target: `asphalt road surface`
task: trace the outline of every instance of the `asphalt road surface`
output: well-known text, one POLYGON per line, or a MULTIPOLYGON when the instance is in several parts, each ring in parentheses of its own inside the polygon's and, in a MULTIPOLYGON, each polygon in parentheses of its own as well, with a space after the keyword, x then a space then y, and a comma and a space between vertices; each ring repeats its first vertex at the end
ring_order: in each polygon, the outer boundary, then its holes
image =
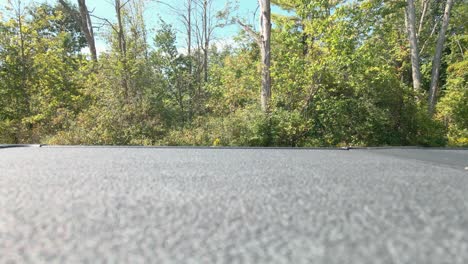
POLYGON ((38 147, 34 148, 0 148, 0 263, 360 263, 431 263, 468 264, 468 169, 468 150, 368 149, 350 150, 262 149, 124 148, 95 148, 38 147))

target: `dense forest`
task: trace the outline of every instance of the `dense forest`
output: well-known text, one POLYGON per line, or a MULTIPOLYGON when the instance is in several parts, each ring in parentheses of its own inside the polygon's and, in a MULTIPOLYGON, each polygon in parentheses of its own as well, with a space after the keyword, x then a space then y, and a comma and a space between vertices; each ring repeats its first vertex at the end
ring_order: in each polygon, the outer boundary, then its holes
POLYGON ((114 0, 109 2, 114 15, 112 19, 96 16, 85 0, 47 2, 10 0, 0 12, 0 143, 143 145, 278 146, 382 146, 387 145, 468 146, 468 33, 466 27, 468 19, 468 5, 466 0, 274 0, 259 0, 259 8, 254 19, 235 15, 235 3, 227 3, 225 8, 216 10, 213 0, 158 1, 171 10, 181 23, 172 25, 155 15, 158 26, 155 30, 148 30, 148 17, 143 15, 149 0, 114 0), (241 29, 231 45, 217 45, 212 36, 228 25, 236 25, 241 29), (96 43, 98 39, 107 43, 108 51, 97 51, 96 43), (285 11, 271 13, 271 7, 285 11))

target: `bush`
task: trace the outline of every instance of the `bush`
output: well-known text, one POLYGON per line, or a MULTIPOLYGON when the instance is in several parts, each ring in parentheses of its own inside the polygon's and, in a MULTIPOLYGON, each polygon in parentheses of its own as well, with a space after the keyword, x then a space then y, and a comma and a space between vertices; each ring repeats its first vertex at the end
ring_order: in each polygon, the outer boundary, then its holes
POLYGON ((437 106, 437 113, 436 115, 437 119, 444 123, 448 130, 448 135, 449 145, 454 146, 468 146, 468 68, 468 58, 460 62, 452 64, 448 69, 448 78, 445 91, 442 91, 444 95, 437 106))
POLYGON ((214 146, 268 146, 270 139, 268 134, 270 130, 267 127, 267 120, 263 113, 258 109, 254 108, 244 108, 236 111, 226 116, 219 117, 207 116, 198 117, 191 125, 186 128, 181 129, 177 131, 174 130, 169 133, 162 143, 169 145, 190 145, 197 146, 201 145, 214 146))

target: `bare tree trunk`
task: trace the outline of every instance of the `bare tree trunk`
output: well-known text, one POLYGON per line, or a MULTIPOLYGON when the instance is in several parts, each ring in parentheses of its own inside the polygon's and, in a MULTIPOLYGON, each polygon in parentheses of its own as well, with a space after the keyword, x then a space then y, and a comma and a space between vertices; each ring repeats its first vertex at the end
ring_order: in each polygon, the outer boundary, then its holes
POLYGON ((21 89, 24 95, 25 101, 26 99, 26 104, 29 105, 29 101, 27 97, 26 86, 27 73, 26 70, 26 63, 25 46, 25 42, 23 32, 23 23, 21 6, 21 2, 19 2, 18 7, 17 15, 18 23, 20 44, 21 56, 21 76, 22 74, 21 83, 21 89))
POLYGON ((97 54, 95 42, 94 33, 88 9, 86 5, 85 0, 78 0, 80 14, 81 20, 81 26, 89 47, 90 49, 91 56, 94 61, 97 61, 97 54))
MULTIPOLYGON (((187 0, 187 24, 186 28, 187 32, 187 40, 188 56, 191 57, 192 38, 192 0, 187 0)), ((190 72, 192 71, 191 67, 192 65, 190 62, 190 72)))
POLYGON ((408 41, 409 39, 411 57, 412 71, 413 87, 415 91, 419 91, 421 88, 421 76, 419 62, 419 56, 416 30, 415 21, 415 11, 414 0, 407 0, 407 7, 405 12, 407 20, 407 25, 408 41))
POLYGON ((422 7, 422 11, 419 24, 417 35, 419 39, 421 33, 424 22, 425 17, 429 6, 430 4, 430 0, 420 0, 422 1, 421 5, 422 3, 421 9, 422 7))
POLYGON ((435 53, 432 65, 431 83, 429 93, 429 100, 428 111, 431 116, 433 114, 437 99, 438 88, 438 83, 440 74, 440 70, 441 60, 443 50, 446 36, 446 32, 448 28, 449 21, 451 9, 453 5, 453 0, 447 0, 443 17, 442 24, 437 41, 435 53))
POLYGON ((60 4, 69 12, 74 19, 78 22, 87 42, 91 54, 91 58, 95 61, 97 61, 97 53, 93 28, 89 13, 85 0, 78 0, 79 13, 72 9, 67 2, 63 0, 59 0, 60 4))
POLYGON ((127 51, 125 35, 121 12, 123 7, 120 0, 115 0, 115 8, 117 19, 118 27, 117 31, 119 48, 121 62, 123 67, 123 72, 122 85, 124 89, 124 94, 126 99, 128 99, 129 93, 128 81, 127 74, 128 74, 127 69, 127 64, 126 59, 127 51))
POLYGON ((204 73, 204 81, 207 82, 208 80, 208 62, 209 42, 208 21, 208 0, 203 0, 203 21, 204 49, 203 47, 204 55, 203 63, 204 73))
POLYGON ((261 68, 262 66, 261 75, 262 79, 261 86, 261 107, 264 112, 269 112, 269 104, 271 96, 271 76, 270 72, 271 60, 271 9, 270 0, 258 0, 260 7, 261 12, 260 15, 260 22, 261 30, 260 34, 256 33, 251 27, 245 24, 241 21, 237 19, 237 23, 255 40, 259 47, 261 52, 261 68))
MULTIPOLYGON (((193 76, 193 68, 192 47, 192 1, 194 0, 186 0, 186 14, 184 17, 185 26, 187 35, 187 51, 189 71, 189 76, 190 78, 188 82, 188 87, 189 91, 193 91, 193 81, 194 83, 193 76)), ((200 89, 196 89, 195 92, 196 98, 199 99, 200 97, 200 89)), ((189 119, 191 120, 192 118, 190 115, 189 119)))
MULTIPOLYGON (((202 31, 200 26, 200 22, 198 18, 194 20, 195 24, 195 32, 196 54, 195 52, 196 57, 195 62, 196 60, 196 79, 198 86, 200 86, 202 77, 201 76, 203 72, 203 67, 202 63, 203 59, 202 60, 203 44, 203 40, 202 31)), ((197 4, 197 10, 199 6, 197 4)), ((198 9, 197 11, 197 15, 198 15, 198 9)))
POLYGON ((126 53, 126 44, 122 19, 122 16, 121 11, 122 7, 120 1, 121 0, 115 0, 115 8, 117 17, 118 27, 118 33, 117 31, 118 37, 119 49, 121 53, 121 55, 125 57, 126 53))
POLYGON ((269 110, 269 103, 271 96, 271 77, 270 73, 271 59, 271 11, 270 0, 257 0, 259 1, 261 13, 260 16, 261 31, 260 38, 260 45, 262 65, 262 75, 261 106, 263 111, 266 112, 269 110))

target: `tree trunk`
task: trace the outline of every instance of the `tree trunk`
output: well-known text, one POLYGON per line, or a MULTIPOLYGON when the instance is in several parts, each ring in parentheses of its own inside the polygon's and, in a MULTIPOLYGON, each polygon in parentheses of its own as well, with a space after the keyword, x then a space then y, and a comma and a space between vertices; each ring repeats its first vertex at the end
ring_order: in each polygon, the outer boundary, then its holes
POLYGON ((204 0, 203 3, 203 22, 204 48, 203 47, 204 53, 203 63, 204 73, 204 81, 207 82, 208 80, 208 59, 209 41, 208 22, 208 0, 204 0))
POLYGON ((126 42, 124 28, 122 18, 122 14, 121 12, 123 7, 121 4, 120 0, 115 0, 115 9, 117 18, 118 28, 117 32, 118 38, 118 42, 120 55, 120 59, 123 67, 123 72, 122 85, 124 89, 125 100, 126 99, 128 99, 129 95, 128 79, 127 74, 128 76, 127 65, 127 56, 126 58, 127 53, 126 42))
POLYGON ((270 0, 258 0, 260 7, 261 12, 260 15, 260 24, 261 30, 260 34, 256 33, 251 27, 245 24, 241 21, 237 20, 238 24, 255 40, 258 45, 260 49, 261 55, 261 79, 262 77, 261 86, 261 107, 264 112, 269 112, 269 105, 271 97, 271 76, 270 72, 271 60, 271 9, 270 0))
POLYGON ((92 22, 86 5, 85 0, 78 0, 79 9, 78 13, 70 7, 68 3, 63 0, 59 0, 60 4, 66 9, 66 11, 70 13, 74 20, 75 20, 79 23, 81 30, 85 36, 86 41, 91 53, 91 58, 95 61, 97 61, 97 53, 95 43, 94 30, 93 32, 92 22))
POLYGON ((416 30, 415 21, 415 11, 414 0, 407 0, 406 16, 407 20, 407 25, 408 41, 409 39, 411 57, 412 71, 413 87, 415 91, 419 91, 421 88, 421 76, 419 62, 419 54, 418 47, 416 30))
MULTIPOLYGON (((188 56, 191 57, 192 38, 192 0, 187 0, 187 28, 186 26, 187 32, 187 40, 188 56)), ((191 67, 192 65, 190 62, 190 72, 192 71, 191 67)))
POLYGON ((92 25, 92 22, 90 18, 89 12, 86 5, 85 0, 78 0, 81 22, 80 24, 81 26, 89 47, 92 59, 97 62, 97 54, 95 42, 94 33, 92 25))
MULTIPOLYGON (((21 74, 21 85, 20 90, 23 97, 20 104, 18 106, 20 111, 17 111, 25 115, 29 115, 31 111, 31 105, 29 95, 28 88, 26 87, 28 83, 28 71, 26 65, 26 54, 25 50, 26 48, 25 41, 25 37, 23 33, 24 29, 23 28, 23 13, 22 4, 20 0, 15 11, 18 24, 18 31, 20 43, 20 52, 21 74)), ((15 140, 19 140, 15 136, 15 140)))
POLYGON ((422 7, 421 5, 422 10, 420 20, 417 34, 418 38, 419 38, 422 31, 423 26, 425 17, 429 6, 430 0, 423 0, 421 1, 422 7))
POLYGON ((437 99, 438 88, 438 83, 440 74, 440 70, 441 60, 447 30, 449 22, 451 8, 452 8, 454 0, 447 0, 443 17, 442 24, 437 41, 435 53, 432 65, 431 83, 429 93, 429 100, 428 111, 431 116, 433 114, 437 99))
POLYGON ((22 74, 21 81, 21 90, 23 94, 25 101, 25 106, 26 104, 29 108, 29 102, 27 93, 26 88, 26 81, 27 77, 26 66, 25 43, 23 32, 23 22, 22 15, 21 6, 18 7, 18 12, 17 16, 18 22, 20 44, 21 56, 21 76, 22 74))
POLYGON ((126 53, 126 44, 122 19, 121 9, 122 7, 120 1, 121 0, 115 0, 115 8, 117 17, 118 27, 118 33, 117 31, 118 36, 119 50, 122 56, 125 57, 126 53))
POLYGON ((260 45, 262 65, 262 77, 261 100, 261 106, 263 111, 266 112, 269 110, 269 104, 271 96, 271 77, 270 73, 271 59, 271 11, 270 0, 258 0, 260 5, 261 12, 260 17, 261 32, 260 37, 260 45))

